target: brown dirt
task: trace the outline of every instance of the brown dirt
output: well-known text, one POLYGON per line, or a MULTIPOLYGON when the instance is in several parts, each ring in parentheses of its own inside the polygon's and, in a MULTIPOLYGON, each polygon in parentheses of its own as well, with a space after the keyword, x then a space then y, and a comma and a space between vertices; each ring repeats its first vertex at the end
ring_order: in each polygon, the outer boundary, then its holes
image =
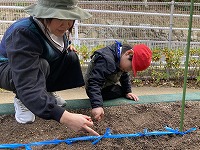
MULTIPOLYGON (((134 138, 114 139, 103 139, 98 143, 96 145, 92 145, 91 141, 81 141, 74 143, 70 145, 63 143, 57 145, 39 146, 32 147, 33 150, 62 150, 66 149, 75 150, 91 150, 95 149, 102 150, 123 150, 131 149, 138 150, 136 149, 152 150, 156 149, 157 150, 186 150, 190 149, 195 150, 200 150, 200 130, 199 132, 200 124, 200 102, 193 102, 187 101, 185 109, 183 131, 187 130, 193 127, 197 127, 197 130, 190 133, 182 136, 178 135, 171 135, 143 137, 134 138)), ((105 117, 103 121, 99 122, 95 122, 94 129, 102 135, 103 135, 108 126, 111 130, 112 134, 128 134, 132 133, 143 132, 144 129, 148 129, 148 131, 165 131, 164 127, 167 126, 176 129, 180 127, 180 122, 181 102, 174 102, 172 103, 141 104, 133 105, 126 105, 122 106, 110 107, 105 108, 105 117)), ((0 121, 1 125, 0 132, 0 143, 27 143, 58 139, 66 139, 76 137, 83 136, 85 134, 75 133, 64 126, 54 121, 50 120, 44 120, 36 117, 36 121, 32 124, 28 124, 22 125, 16 122, 13 115, 7 116, 0 116, 0 121)), ((90 115, 90 110, 86 109, 87 110, 71 110, 76 113, 81 113, 85 114, 90 115)))

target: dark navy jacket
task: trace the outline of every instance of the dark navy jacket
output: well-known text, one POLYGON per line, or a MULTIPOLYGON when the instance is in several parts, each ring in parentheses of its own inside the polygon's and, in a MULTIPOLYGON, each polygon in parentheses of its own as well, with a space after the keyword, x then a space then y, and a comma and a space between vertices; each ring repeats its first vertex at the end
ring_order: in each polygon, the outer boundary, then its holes
POLYGON ((129 73, 125 72, 122 72, 119 68, 119 63, 120 59, 117 54, 117 44, 113 44, 113 45, 103 48, 94 52, 93 57, 92 55, 93 58, 88 66, 88 68, 85 77, 85 85, 87 94, 90 99, 92 108, 101 107, 103 106, 103 99, 101 93, 101 89, 107 86, 120 82, 121 86, 125 89, 125 93, 124 94, 130 93, 131 91, 131 86, 129 73))
MULTIPOLYGON (((55 98, 49 96, 46 90, 46 81, 45 77, 43 73, 39 68, 39 59, 43 58, 51 64, 56 60, 63 55, 61 51, 54 47, 51 43, 46 37, 40 28, 33 19, 32 17, 28 17, 30 18, 25 18, 18 21, 11 25, 5 33, 2 39, 0 46, 0 63, 9 63, 13 74, 12 75, 18 98, 22 101, 24 105, 36 115, 42 118, 47 119, 53 119, 59 121, 65 109, 56 105, 55 98)), ((65 47, 68 47, 68 42, 65 38, 66 44, 65 42, 65 47)), ((65 48, 62 50, 64 51, 67 49, 65 48)))

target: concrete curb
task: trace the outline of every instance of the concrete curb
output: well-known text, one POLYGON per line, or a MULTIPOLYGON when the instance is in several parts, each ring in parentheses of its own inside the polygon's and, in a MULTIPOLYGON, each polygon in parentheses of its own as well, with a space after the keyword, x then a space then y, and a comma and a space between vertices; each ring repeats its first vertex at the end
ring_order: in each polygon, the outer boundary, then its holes
MULTIPOLYGON (((110 100, 104 101, 104 106, 107 107, 122 105, 127 104, 141 104, 156 103, 169 102, 173 102, 182 101, 182 95, 181 93, 179 94, 169 94, 153 95, 149 95, 139 96, 140 100, 136 102, 137 101, 130 100, 123 98, 119 98, 114 100, 110 100)), ((81 99, 77 100, 66 100, 67 104, 65 108, 68 110, 69 109, 83 109, 90 108, 90 103, 89 99, 81 99)), ((0 104, 0 115, 10 114, 14 114, 14 107, 13 103, 8 103, 6 104, 0 104)), ((193 93, 187 93, 186 96, 185 100, 188 101, 200 101, 200 92, 195 92, 193 93)))

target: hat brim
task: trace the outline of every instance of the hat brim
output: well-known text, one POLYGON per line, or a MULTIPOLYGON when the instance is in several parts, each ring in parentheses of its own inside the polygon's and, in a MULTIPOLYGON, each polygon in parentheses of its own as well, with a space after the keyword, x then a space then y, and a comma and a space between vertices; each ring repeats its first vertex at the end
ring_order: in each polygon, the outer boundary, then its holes
POLYGON ((83 9, 79 7, 76 7, 72 9, 67 10, 65 9, 49 8, 35 4, 34 4, 30 6, 29 6, 24 9, 28 14, 37 18, 55 18, 59 19, 74 20, 82 20, 90 18, 92 15, 83 9))

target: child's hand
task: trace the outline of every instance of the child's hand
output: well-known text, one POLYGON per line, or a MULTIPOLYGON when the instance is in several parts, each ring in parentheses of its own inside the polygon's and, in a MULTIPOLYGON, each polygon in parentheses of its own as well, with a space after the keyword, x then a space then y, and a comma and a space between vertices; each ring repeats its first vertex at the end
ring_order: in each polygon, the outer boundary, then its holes
POLYGON ((127 95, 126 93, 126 97, 129 99, 133 99, 131 100, 138 101, 139 100, 138 96, 132 93, 128 93, 127 95))
POLYGON ((93 108, 91 112, 93 117, 95 118, 93 119, 96 119, 98 121, 102 120, 102 119, 104 116, 104 111, 102 107, 96 107, 98 108, 93 108))

